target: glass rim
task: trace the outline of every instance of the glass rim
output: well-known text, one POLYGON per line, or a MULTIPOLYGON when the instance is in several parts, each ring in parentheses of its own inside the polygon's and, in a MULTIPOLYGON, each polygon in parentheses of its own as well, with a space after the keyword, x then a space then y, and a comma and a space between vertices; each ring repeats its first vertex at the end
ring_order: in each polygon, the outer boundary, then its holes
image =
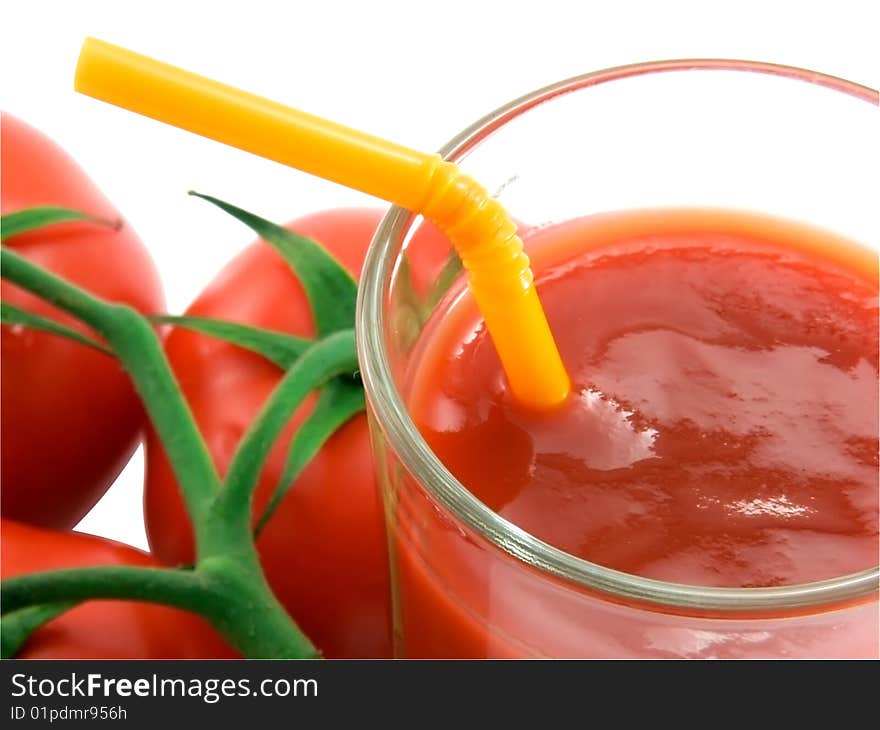
MULTIPOLYGON (((670 582, 628 574, 576 557, 537 538, 488 508, 457 480, 435 456, 412 421, 396 386, 389 366, 384 341, 386 287, 398 249, 416 216, 411 211, 393 206, 381 220, 365 258, 357 304, 356 323, 358 355, 367 398, 375 420, 404 467, 417 478, 420 486, 471 531, 513 558, 557 578, 616 599, 682 610, 729 612, 733 613, 828 608, 876 595, 880 579, 880 566, 820 581, 763 588, 710 587, 670 582)), ((774 75, 831 89, 880 106, 880 93, 874 89, 840 78, 792 66, 735 59, 676 59, 618 66, 579 75, 540 88, 511 101, 469 125, 438 151, 443 158, 457 161, 510 120, 555 97, 618 79, 671 71, 742 71, 774 75)))

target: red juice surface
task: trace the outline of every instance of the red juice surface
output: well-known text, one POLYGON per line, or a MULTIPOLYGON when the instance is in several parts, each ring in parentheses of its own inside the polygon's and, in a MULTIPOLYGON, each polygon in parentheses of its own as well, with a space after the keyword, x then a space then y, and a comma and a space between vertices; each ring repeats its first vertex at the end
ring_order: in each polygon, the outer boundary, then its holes
MULTIPOLYGON (((817 229, 745 213, 682 210, 620 213, 578 219, 527 233, 526 242, 536 268, 541 298, 574 385, 568 405, 550 414, 529 413, 512 401, 491 342, 469 298, 462 297, 426 330, 410 383, 407 403, 426 442, 456 477, 487 506, 541 540, 584 559, 625 572, 676 583, 731 587, 766 587, 811 582, 871 568, 878 559, 878 295, 875 254, 817 229)), ((418 611, 432 609, 414 574, 402 590, 406 621, 418 632, 418 611)))

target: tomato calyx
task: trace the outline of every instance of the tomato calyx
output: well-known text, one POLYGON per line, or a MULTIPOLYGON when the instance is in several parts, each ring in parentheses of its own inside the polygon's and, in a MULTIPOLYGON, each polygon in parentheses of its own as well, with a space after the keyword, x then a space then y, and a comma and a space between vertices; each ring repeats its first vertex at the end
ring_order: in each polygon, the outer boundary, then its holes
POLYGON ((0 219, 0 242, 4 242, 11 237, 30 231, 61 223, 82 221, 89 222, 116 230, 120 229, 123 224, 121 219, 111 220, 73 209, 55 206, 41 206, 28 208, 3 215, 0 219))
MULTIPOLYGON (((122 225, 122 221, 105 219, 79 210, 55 206, 41 206, 27 208, 3 215, 0 219, 0 242, 4 242, 15 236, 61 223, 76 222, 86 222, 118 230, 122 225)), ((79 343, 108 355, 112 356, 112 352, 103 345, 92 338, 46 317, 28 311, 7 302, 0 302, 0 323, 13 327, 25 327, 51 333, 79 343)))
MULTIPOLYGON (((117 230, 122 227, 122 221, 106 219, 78 210, 56 206, 40 206, 27 208, 3 215, 0 219, 0 242, 5 242, 12 237, 57 224, 72 222, 87 222, 117 230)), ((0 302, 0 323, 13 327, 25 327, 51 333, 72 340, 110 356, 112 352, 96 340, 46 317, 28 311, 7 302, 0 302)))
POLYGON ((302 285, 309 303, 318 337, 322 337, 339 330, 352 329, 354 325, 357 285, 354 279, 342 265, 328 252, 311 240, 216 198, 191 191, 190 194, 212 203, 246 225, 276 250, 282 256, 302 285))
POLYGON ((13 327, 25 327, 50 333, 74 341, 98 351, 113 358, 113 352, 92 338, 46 317, 37 314, 0 300, 0 323, 13 327))
POLYGON ((152 322, 159 324, 168 324, 194 331, 217 338, 259 354, 283 370, 287 370, 315 341, 311 339, 299 337, 276 331, 233 322, 205 317, 162 315, 150 317, 152 322))
MULTIPOLYGON (((13 638, 3 645, 3 656, 9 656, 33 630, 74 604, 93 598, 127 598, 177 606, 203 615, 242 655, 254 657, 307 657, 319 655, 272 594, 259 563, 254 540, 303 468, 336 429, 365 408, 363 389, 359 379, 353 325, 357 283, 338 261, 313 241, 214 198, 200 196, 239 219, 279 251, 298 278, 311 306, 316 333, 314 340, 208 318, 163 316, 146 318, 131 308, 102 300, 40 268, 4 245, 0 251, 3 277, 70 314, 91 328, 108 346, 14 307, 3 307, 4 323, 35 327, 103 349, 116 357, 131 377, 176 475, 194 531, 197 559, 190 569, 97 566, 24 575, 3 581, 3 634, 13 638), (193 329, 257 352, 286 372, 239 444, 225 479, 220 479, 154 330, 155 322, 193 329), (315 388, 321 388, 315 406, 290 443, 283 474, 264 512, 251 527, 253 493, 267 457, 293 412, 315 388)), ((44 225, 61 221, 44 216, 44 225)))
MULTIPOLYGON (((238 337, 236 343, 260 353, 286 370, 287 374, 276 389, 275 396, 265 405, 260 417, 272 411, 278 419, 276 432, 269 445, 273 443, 292 412, 312 389, 321 387, 315 407, 299 428, 289 446, 283 472, 265 509, 256 522, 254 533, 258 536, 299 474, 330 436, 352 417, 365 409, 365 396, 359 377, 354 332, 357 284, 341 263, 314 241, 216 198, 191 191, 190 194, 212 203, 249 227, 280 254, 302 285, 312 313, 317 337, 312 341, 285 335, 283 341, 276 336, 256 338, 256 328, 249 328, 246 339, 238 337), (273 403, 274 398, 287 391, 286 380, 296 388, 298 383, 310 383, 309 387, 295 399, 287 399, 279 406, 273 403), (307 364, 295 371, 300 358, 307 364), (338 360, 343 365, 339 372, 334 364, 338 360), (287 348, 284 354, 278 352, 279 345, 287 348)), ((216 323, 190 318, 184 325, 231 340, 232 329, 221 332, 216 323)), ((260 474, 258 470, 249 476, 254 482, 260 474)))

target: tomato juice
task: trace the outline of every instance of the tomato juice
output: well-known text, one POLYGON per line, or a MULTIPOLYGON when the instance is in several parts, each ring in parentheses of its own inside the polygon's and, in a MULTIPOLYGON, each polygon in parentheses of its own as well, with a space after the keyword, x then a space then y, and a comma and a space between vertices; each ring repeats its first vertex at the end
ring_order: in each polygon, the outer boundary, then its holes
MULTIPOLYGON (((825 231, 752 213, 710 210, 660 210, 602 214, 524 231, 544 306, 573 383, 572 397, 560 411, 532 414, 512 401, 493 347, 471 299, 460 289, 449 294, 422 334, 406 377, 404 395, 413 420, 435 454, 474 496, 519 528, 568 554, 624 573, 677 584, 737 589, 788 586, 824 580, 872 568, 878 558, 878 294, 876 254, 825 231)), ((634 657, 877 656, 877 599, 808 611, 718 612, 644 605, 567 584, 509 556, 455 523, 404 478, 388 509, 395 576, 398 653, 405 656, 541 656, 634 657)))

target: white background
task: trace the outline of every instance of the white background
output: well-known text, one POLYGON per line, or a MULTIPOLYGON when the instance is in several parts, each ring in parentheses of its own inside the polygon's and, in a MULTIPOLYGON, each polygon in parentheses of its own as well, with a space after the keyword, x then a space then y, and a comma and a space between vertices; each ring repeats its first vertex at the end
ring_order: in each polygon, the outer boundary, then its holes
MULTIPOLYGON (((434 150, 466 125, 509 99, 564 77, 619 64, 675 57, 747 58, 812 68, 874 87, 880 86, 879 15, 877 0, 692 2, 661 0, 654 2, 465 1, 393 2, 389 0, 221 1, 20 0, 2 5, 3 42, 0 46, 0 106, 50 135, 74 156, 132 224, 152 252, 164 281, 170 312, 181 312, 226 261, 251 239, 246 230, 185 195, 188 188, 208 192, 281 222, 324 207, 380 203, 361 195, 74 94, 72 76, 82 38, 93 35, 297 107, 423 149, 434 150)), ((143 463, 139 452, 108 494, 81 524, 80 529, 146 547, 140 511, 143 463)))

